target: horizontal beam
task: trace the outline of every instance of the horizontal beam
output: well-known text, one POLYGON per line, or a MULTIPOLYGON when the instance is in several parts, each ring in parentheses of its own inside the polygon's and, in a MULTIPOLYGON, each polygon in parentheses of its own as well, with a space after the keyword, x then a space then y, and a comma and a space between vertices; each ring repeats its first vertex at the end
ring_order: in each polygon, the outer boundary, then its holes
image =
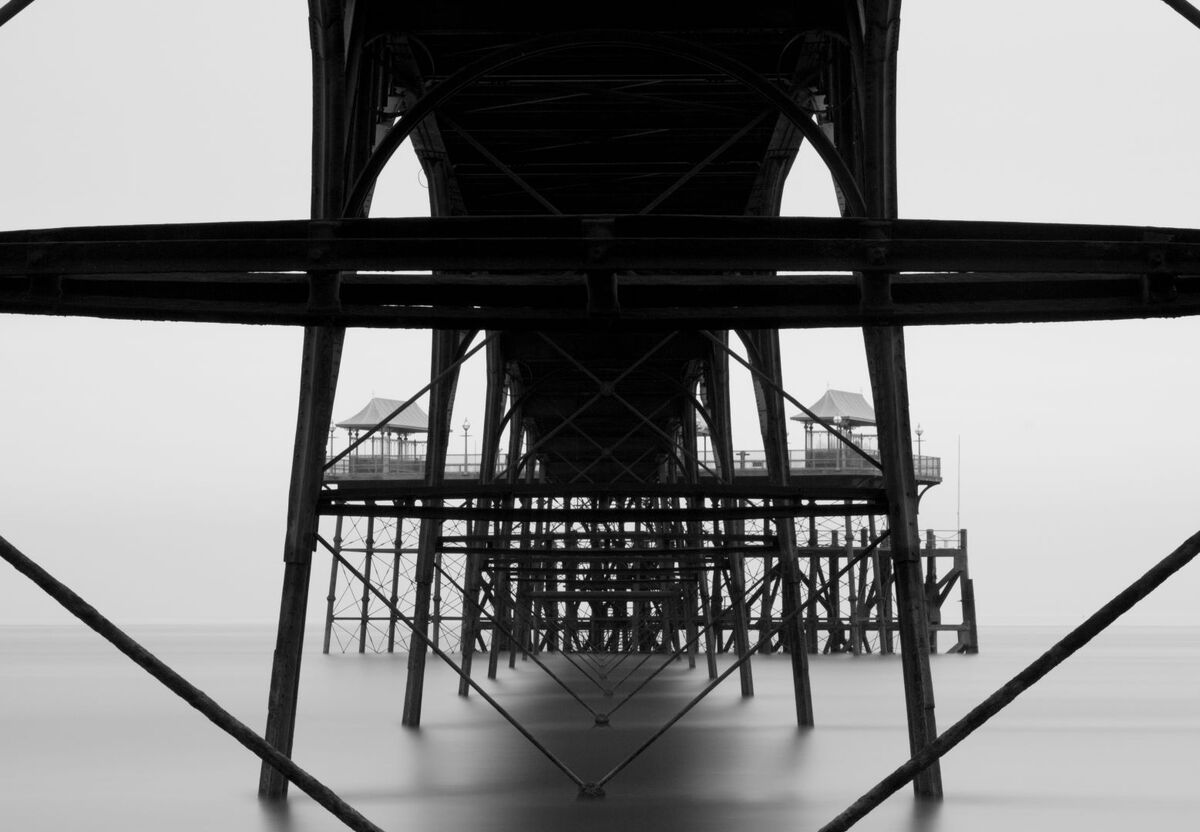
POLYGON ((969 271, 1121 274, 1154 270, 1182 274, 1200 274, 1200 230, 1119 226, 985 222, 768 217, 636 216, 553 216, 412 218, 327 221, 289 221, 81 227, 0 233, 0 276, 55 276, 97 274, 127 274, 449 270, 454 271, 658 271, 662 269, 712 271, 969 271))
POLYGON ((613 326, 612 317, 590 315, 585 272, 614 271, 620 324, 629 327, 751 325, 782 327, 934 324, 1156 317, 1200 314, 1200 231, 1185 229, 912 220, 647 216, 454 218, 98 227, 0 233, 0 312, 144 319, 303 325, 319 322, 372 327, 584 328, 613 326), (894 272, 889 293, 865 299, 853 271, 894 272), (311 305, 308 271, 345 272, 334 296, 327 284, 311 305))
POLYGON ((638 600, 647 600, 677 597, 680 593, 664 590, 631 590, 610 592, 598 591, 532 591, 527 593, 528 598, 541 600, 578 601, 595 601, 607 603, 619 603, 638 600))
POLYGON ((602 503, 618 500, 660 500, 677 499, 681 501, 750 500, 845 499, 849 493, 861 494, 865 498, 882 498, 884 491, 878 476, 847 475, 838 477, 832 488, 804 481, 787 485, 775 485, 758 478, 730 483, 710 482, 699 484, 648 483, 567 485, 551 483, 482 483, 470 481, 453 481, 432 485, 420 480, 378 480, 340 481, 336 490, 325 492, 326 499, 377 500, 447 499, 476 500, 512 499, 517 500, 588 500, 602 503))
POLYGON ((891 301, 884 306, 866 307, 857 279, 849 275, 616 275, 617 316, 595 316, 588 310, 585 280, 573 274, 516 284, 522 276, 347 275, 341 279, 339 308, 311 308, 306 275, 210 274, 68 277, 54 278, 0 277, 0 312, 117 319, 303 326, 317 324, 371 328, 477 328, 519 330, 588 330, 680 328, 802 328, 877 325, 930 325, 1098 320, 1200 315, 1200 277, 1144 274, 1063 274, 1025 273, 901 274, 891 280, 891 301))
POLYGON ((325 499, 318 505, 319 516, 377 517, 423 519, 507 521, 526 524, 542 523, 593 522, 660 523, 801 517, 831 517, 881 515, 888 513, 886 502, 882 500, 857 502, 850 506, 838 504, 755 506, 733 506, 698 509, 602 509, 531 509, 516 507, 476 507, 465 505, 397 505, 336 502, 325 499))
MULTIPOLYGON (((693 534, 686 531, 664 530, 660 532, 622 531, 610 534, 599 533, 595 534, 563 531, 543 531, 535 536, 539 541, 556 540, 588 541, 592 539, 617 537, 627 540, 691 539, 753 542, 768 542, 773 544, 777 541, 775 535, 747 534, 723 534, 708 532, 700 532, 693 534)), ((484 544, 494 536, 486 534, 477 535, 446 535, 439 538, 439 546, 445 546, 459 544, 484 544)))
MULTIPOLYGON (((622 565, 618 566, 606 566, 602 571, 603 575, 608 576, 618 575, 633 576, 637 579, 634 583, 650 583, 658 581, 695 581, 697 574, 709 572, 712 566, 707 564, 679 565, 663 565, 650 564, 641 566, 622 565)), ((552 564, 547 566, 529 565, 507 566, 509 573, 517 575, 531 575, 537 577, 555 577, 563 575, 571 575, 573 580, 574 573, 557 564, 552 564)))
POLYGON ((513 547, 466 546, 442 548, 443 553, 485 556, 500 561, 516 558, 527 558, 560 561, 581 559, 594 560, 637 560, 668 561, 685 557, 707 556, 721 556, 731 554, 739 554, 749 556, 775 554, 778 550, 773 546, 737 546, 720 545, 712 547, 644 548, 592 547, 584 549, 549 549, 542 547, 517 546, 513 547))

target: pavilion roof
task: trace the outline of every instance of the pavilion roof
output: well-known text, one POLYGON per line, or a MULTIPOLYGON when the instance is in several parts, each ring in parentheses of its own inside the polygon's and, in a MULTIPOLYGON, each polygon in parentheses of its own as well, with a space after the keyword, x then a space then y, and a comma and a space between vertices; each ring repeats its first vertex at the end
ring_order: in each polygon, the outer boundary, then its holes
MULTIPOLYGON (((402 405, 404 401, 377 397, 373 397, 361 410, 352 416, 337 423, 337 427, 348 429, 365 430, 373 428, 392 412, 402 405)), ((420 406, 414 403, 389 420, 385 429, 391 432, 400 433, 427 432, 428 428, 428 416, 420 406)))
MULTIPOLYGON (((875 425, 875 411, 860 393, 829 389, 822 397, 809 408, 814 414, 824 420, 852 426, 875 425)), ((803 413, 792 417, 795 421, 808 422, 814 421, 807 415, 803 413)))

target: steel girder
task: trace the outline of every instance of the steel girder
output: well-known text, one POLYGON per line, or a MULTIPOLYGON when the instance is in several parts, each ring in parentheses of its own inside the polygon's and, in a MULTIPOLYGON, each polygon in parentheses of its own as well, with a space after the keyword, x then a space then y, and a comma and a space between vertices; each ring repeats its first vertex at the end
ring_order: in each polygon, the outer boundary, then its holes
POLYGON ((0 233, 0 311, 139 319, 405 327, 493 326, 514 329, 590 329, 620 327, 784 327, 1037 321, 1180 316, 1200 313, 1200 230, 1016 223, 756 217, 621 216, 305 221, 79 228, 0 233), (319 267, 322 273, 343 272, 339 287, 315 295, 309 270, 319 267), (860 275, 882 269, 893 275, 882 287, 866 292, 860 275), (588 273, 612 274, 602 305, 588 273))

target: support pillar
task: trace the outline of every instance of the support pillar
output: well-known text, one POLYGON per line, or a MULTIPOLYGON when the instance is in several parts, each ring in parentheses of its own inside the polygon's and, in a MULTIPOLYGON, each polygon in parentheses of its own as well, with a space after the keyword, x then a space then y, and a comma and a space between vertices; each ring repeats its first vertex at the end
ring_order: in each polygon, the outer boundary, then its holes
MULTIPOLYGON (((790 455, 788 449, 786 415, 778 385, 782 384, 782 363, 778 330, 761 330, 742 334, 751 364, 778 386, 767 386, 755 375, 754 389, 769 479, 775 485, 787 485, 790 479, 790 455)), ((784 642, 788 645, 792 668, 795 709, 798 725, 806 727, 814 725, 814 719, 804 621, 800 615, 791 616, 783 632, 784 642)), ((785 618, 796 609, 800 601, 800 573, 794 521, 788 519, 775 521, 778 554, 784 591, 783 610, 785 618)), ((770 614, 768 606, 763 615, 770 614)))
MULTIPOLYGON (((915 755, 936 738, 935 704, 929 660, 930 650, 925 591, 920 558, 915 475, 912 457, 902 330, 898 328, 868 328, 864 330, 873 387, 881 456, 888 495, 891 555, 898 607, 898 622, 911 754, 915 755)), ((941 797, 942 787, 939 764, 935 764, 914 778, 914 789, 918 796, 941 797)))
MULTIPOLYGON (((332 629, 334 625, 337 580, 339 565, 337 559, 331 557, 331 570, 328 594, 326 599, 327 603, 327 609, 323 643, 323 653, 328 654, 330 650, 332 633, 332 629)), ((334 550, 340 553, 342 542, 342 530, 344 518, 340 515, 336 519, 335 534, 333 540, 334 550)))
MULTIPOLYGON (((284 553, 284 573, 276 645, 274 653, 269 693, 267 724, 263 737, 280 752, 290 757, 293 742, 306 614, 317 519, 316 506, 321 484, 328 432, 344 333, 341 328, 307 327, 304 338, 299 412, 292 470, 284 553)), ((259 796, 266 799, 283 799, 287 796, 288 779, 265 762, 260 771, 259 796)))
POLYGON ((371 588, 373 581, 374 561, 374 543, 375 517, 370 515, 367 519, 367 534, 365 544, 365 556, 363 572, 365 579, 361 600, 361 613, 358 652, 361 654, 365 653, 367 642, 370 614, 371 588))
MULTIPOLYGON (((435 519, 425 519, 421 521, 414 579, 413 633, 410 639, 405 699, 402 714, 402 726, 419 727, 421 716, 424 677, 428 648, 424 636, 428 635, 436 550, 442 531, 442 521, 435 519)), ((450 422, 459 371, 446 372, 456 360, 467 333, 450 330, 434 331, 431 355, 431 379, 447 374, 431 388, 425 479, 428 485, 437 485, 443 481, 446 455, 451 431, 450 422)))
POLYGON ((959 529, 959 553, 956 559, 956 565, 960 572, 962 612, 962 622, 965 633, 960 636, 961 652, 972 654, 978 654, 978 637, 973 582, 969 574, 967 543, 967 529, 959 529))
MULTIPOLYGON (((880 457, 889 504, 890 549, 898 607, 898 621, 911 755, 915 755, 937 737, 918 527, 915 472, 912 452, 903 328, 870 326, 863 330, 876 414, 880 457)), ((855 90, 860 134, 856 147, 852 125, 842 122, 838 148, 856 168, 869 218, 889 219, 898 216, 896 169, 896 74, 901 0, 865 0, 857 7, 861 16, 852 33, 850 48, 858 70, 855 90)), ((860 275, 864 306, 885 308, 891 304, 891 275, 886 270, 886 247, 877 251, 882 269, 860 275)), ((922 798, 942 796, 940 769, 936 762, 913 779, 915 793, 922 798)))

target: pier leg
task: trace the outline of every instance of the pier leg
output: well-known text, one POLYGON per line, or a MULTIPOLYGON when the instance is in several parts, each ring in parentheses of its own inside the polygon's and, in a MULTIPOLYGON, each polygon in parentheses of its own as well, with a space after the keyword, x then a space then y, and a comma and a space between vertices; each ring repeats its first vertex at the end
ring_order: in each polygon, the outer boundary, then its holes
MULTIPOLYGON (((270 685, 267 723, 263 738, 282 753, 290 757, 293 741, 306 612, 317 518, 316 505, 322 480, 322 471, 344 331, 337 328, 307 327, 304 336, 299 414, 292 470, 284 554, 284 574, 277 637, 270 685)), ((286 798, 288 779, 268 763, 264 763, 260 773, 259 796, 268 799, 286 798)))
POLYGON ((966 633, 959 638, 962 644, 962 652, 969 654, 978 654, 978 640, 973 582, 969 575, 967 547, 967 529, 959 529, 959 544, 958 567, 961 571, 962 623, 966 633))
MULTIPOLYGON (((765 384, 756 376, 754 380, 754 390, 768 474, 773 485, 787 485, 791 479, 790 456, 787 441, 787 427, 783 399, 778 386, 782 381, 782 359, 778 330, 749 331, 742 335, 752 365, 774 382, 774 386, 765 384)), ((800 569, 796 545, 795 526, 793 520, 775 521, 778 551, 783 587, 783 613, 787 622, 781 635, 790 652, 797 723, 801 726, 813 726, 814 718, 803 616, 793 614, 800 602, 800 569)), ((764 601, 764 618, 770 618, 770 601, 764 601)))
MULTIPOLYGON (((399 582, 403 553, 403 544, 404 518, 398 511, 394 527, 393 544, 393 551, 390 600, 392 607, 398 606, 399 600, 399 582)), ((397 622, 396 615, 389 613, 387 653, 395 653, 397 622)))
POLYGON ((368 580, 364 583, 361 601, 361 614, 358 652, 362 655, 366 650, 367 640, 370 616, 370 604, 371 600, 370 585, 373 580, 374 566, 373 562, 374 550, 374 526, 375 518, 371 515, 367 520, 367 530, 365 559, 363 573, 368 580))
MULTIPOLYGON (((748 658, 751 646, 749 631, 744 562, 743 556, 739 553, 728 556, 730 582, 728 587, 733 614, 734 632, 736 651, 739 659, 744 659, 739 668, 739 674, 742 697, 754 697, 754 687, 751 663, 748 658)), ((740 521, 735 521, 735 529, 741 534, 740 521)))
MULTIPOLYGON (((331 572, 327 600, 327 611, 323 642, 323 653, 328 654, 330 650, 332 633, 334 623, 337 579, 339 565, 336 558, 331 558, 331 572)), ((335 550, 341 551, 342 537, 343 517, 339 515, 336 520, 336 528, 333 543, 335 550)))
MULTIPOLYGON (((890 544, 899 615, 897 625, 899 631, 910 745, 910 751, 914 756, 937 737, 933 689, 929 662, 930 648, 917 523, 915 475, 912 456, 902 329, 897 328, 866 328, 864 332, 872 380, 881 454, 889 503, 890 544)), ((919 796, 939 797, 943 794, 939 765, 935 763, 914 778, 914 789, 919 796)))
MULTIPOLYGON (((460 643, 462 652, 461 663, 464 672, 459 680, 458 695, 464 697, 469 696, 470 686, 468 681, 471 675, 477 637, 479 632, 480 620, 479 608, 483 558, 478 556, 469 556, 466 560, 466 570, 462 608, 462 623, 460 643)), ((476 521, 471 526, 473 539, 477 541, 482 540, 487 521, 476 521)))
MULTIPOLYGON (((414 578, 413 632, 410 638, 405 700, 402 711, 402 726, 419 727, 423 700, 423 687, 428 647, 426 639, 429 629, 436 549, 442 533, 442 521, 437 519, 423 519, 421 524, 414 578)), ((425 479, 428 485, 439 485, 443 480, 450 430, 450 420, 458 377, 458 371, 447 372, 455 363, 465 333, 452 330, 438 330, 433 333, 431 355, 431 378, 441 378, 431 389, 425 479)))

